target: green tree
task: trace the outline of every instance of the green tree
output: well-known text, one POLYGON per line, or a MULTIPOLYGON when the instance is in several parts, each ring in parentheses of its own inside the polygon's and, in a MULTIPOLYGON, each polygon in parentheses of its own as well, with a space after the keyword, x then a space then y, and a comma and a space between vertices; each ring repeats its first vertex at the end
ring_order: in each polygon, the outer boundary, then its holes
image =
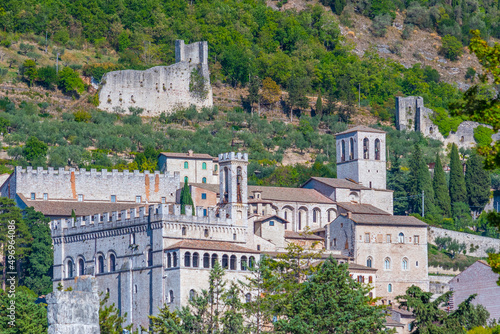
POLYGON ((78 93, 79 94, 83 92, 85 88, 84 82, 80 77, 78 73, 69 67, 65 67, 63 70, 58 73, 58 77, 57 82, 60 89, 64 92, 70 94, 78 93))
POLYGON ((454 36, 450 35, 447 35, 442 38, 442 45, 440 51, 446 58, 452 61, 454 61, 458 59, 463 53, 463 47, 461 42, 454 36))
POLYGON ((57 82, 57 75, 56 70, 54 67, 50 66, 45 66, 47 67, 42 67, 38 69, 38 82, 48 89, 53 89, 54 86, 57 82))
POLYGON ((31 136, 27 141, 22 151, 23 156, 29 161, 34 161, 42 159, 45 160, 47 154, 48 148, 47 144, 46 144, 34 136, 31 136))
POLYGON ((413 324, 414 334, 429 334, 433 333, 440 334, 448 334, 465 333, 466 330, 479 326, 484 326, 489 316, 488 311, 481 305, 474 306, 471 302, 476 295, 471 296, 459 305, 458 309, 448 314, 443 308, 447 305, 452 292, 448 292, 431 302, 432 293, 422 291, 418 286, 410 286, 407 290, 405 295, 398 296, 397 299, 401 306, 413 312, 416 318, 413 324))
POLYGON ((453 143, 450 155, 450 172, 449 189, 450 197, 452 205, 459 202, 467 203, 467 193, 464 174, 463 171, 463 166, 460 160, 457 146, 453 143))
POLYGON ((422 192, 424 192, 425 200, 424 214, 428 214, 434 212, 434 191, 432 185, 431 177, 427 165, 424 160, 420 146, 416 143, 412 152, 409 163, 410 171, 408 179, 407 188, 409 195, 413 196, 415 197, 410 198, 409 207, 411 212, 420 214, 422 211, 422 192))
POLYGON ((151 321, 151 329, 153 333, 160 334, 173 334, 182 333, 180 329, 181 326, 180 319, 177 315, 176 311, 171 312, 167 304, 165 304, 159 311, 158 315, 154 316, 148 316, 151 321))
POLYGON ((290 120, 293 121, 293 112, 294 108, 304 109, 309 106, 309 101, 306 95, 307 91, 310 86, 310 80, 306 77, 301 77, 295 76, 290 79, 288 86, 288 93, 287 104, 289 109, 290 115, 290 120))
POLYGON ((10 298, 8 292, 0 290, 0 332, 3 334, 34 334, 47 333, 48 328, 47 315, 47 311, 45 305, 41 303, 37 304, 35 302, 39 296, 27 288, 22 286, 17 286, 14 299, 10 298), (11 301, 15 301, 15 321, 11 323, 10 313, 11 301))
POLYGON ((254 76, 251 80, 249 84, 247 100, 250 106, 252 114, 253 112, 253 104, 257 102, 259 113, 259 117, 260 115, 260 98, 261 100, 260 92, 260 88, 262 84, 262 83, 258 76, 254 76))
POLYGON ((394 200, 394 204, 393 208, 396 215, 406 215, 408 210, 408 194, 405 189, 405 185, 407 182, 407 174, 402 170, 399 157, 395 155, 395 157, 388 174, 388 178, 387 187, 394 191, 393 196, 394 200))
POLYGON ((191 194, 189 187, 188 182, 184 182, 184 185, 182 190, 181 191, 180 199, 181 209, 181 214, 186 214, 186 205, 191 205, 192 207, 192 212, 194 216, 195 212, 195 207, 193 207, 193 202, 191 194))
POLYGON ((27 81, 29 82, 30 86, 31 87, 38 76, 38 72, 36 67, 36 63, 35 61, 31 59, 26 59, 28 60, 25 60, 22 66, 22 74, 27 81))
POLYGON ((480 212, 489 201, 491 183, 489 173, 482 167, 484 166, 483 159, 475 153, 472 153, 467 161, 466 168, 465 180, 468 197, 468 202, 472 211, 476 212, 480 212))
POLYGON ((323 105, 322 98, 321 94, 319 94, 316 101, 315 110, 316 115, 322 115, 323 113, 323 105))
POLYGON ((444 172, 439 155, 437 153, 434 170, 433 184, 433 188, 435 196, 435 204, 436 206, 444 216, 449 217, 451 216, 451 202, 448 188, 446 180, 446 176, 444 172))
MULTIPOLYGON (((99 315, 99 319, 100 333, 105 334, 122 334, 124 329, 131 331, 132 324, 128 326, 124 327, 123 325, 126 321, 127 313, 120 317, 120 311, 116 307, 114 303, 110 305, 106 305, 109 300, 109 293, 106 293, 100 301, 99 315)), ((101 296, 103 295, 101 292, 101 296)))
POLYGON ((53 253, 51 233, 49 225, 50 219, 46 217, 40 212, 35 211, 31 206, 24 210, 24 221, 33 237, 29 254, 26 259, 24 279, 22 283, 39 295, 45 295, 52 292, 52 275, 53 253))
POLYGON ((331 257, 322 264, 320 269, 305 282, 301 284, 298 290, 291 295, 286 307, 273 326, 278 333, 330 333, 334 327, 335 332, 346 333, 384 333, 384 313, 381 306, 374 306, 370 304, 372 300, 368 295, 371 288, 357 282, 351 278, 346 264, 339 264, 331 257))

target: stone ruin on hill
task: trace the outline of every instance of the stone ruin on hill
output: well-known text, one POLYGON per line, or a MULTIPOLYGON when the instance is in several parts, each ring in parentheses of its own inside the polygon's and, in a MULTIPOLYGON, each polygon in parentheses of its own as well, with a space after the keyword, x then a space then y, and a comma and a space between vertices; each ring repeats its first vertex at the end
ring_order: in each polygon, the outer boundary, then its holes
MULTIPOLYGON (((438 140, 444 143, 445 146, 451 143, 455 143, 458 147, 471 148, 476 145, 476 141, 474 137, 474 129, 481 125, 490 128, 491 126, 471 121, 463 121, 458 127, 456 132, 450 131, 450 134, 445 138, 439 131, 438 126, 433 123, 432 118, 434 111, 424 106, 424 101, 422 97, 413 96, 407 97, 396 97, 396 126, 398 130, 420 131, 426 137, 438 140)), ((492 140, 496 141, 500 139, 500 133, 496 133, 492 135, 492 140)))
POLYGON ((133 70, 126 70, 109 72, 104 75, 101 82, 102 86, 99 93, 99 109, 111 112, 129 113, 129 107, 144 108, 143 116, 157 116, 163 113, 168 114, 182 108, 186 108, 193 105, 198 108, 214 106, 208 66, 208 43, 204 41, 185 45, 183 40, 176 40, 175 49, 176 63, 169 66, 157 66, 143 71, 133 70))

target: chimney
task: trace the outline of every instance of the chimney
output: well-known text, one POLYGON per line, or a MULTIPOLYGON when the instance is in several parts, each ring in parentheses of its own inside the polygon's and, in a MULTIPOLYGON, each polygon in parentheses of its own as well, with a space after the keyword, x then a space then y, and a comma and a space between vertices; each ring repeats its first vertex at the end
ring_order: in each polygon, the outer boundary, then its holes
POLYGON ((352 219, 352 212, 348 211, 347 213, 347 217, 348 219, 352 219))
POLYGON ((191 157, 193 156, 193 150, 188 150, 188 156, 191 157))

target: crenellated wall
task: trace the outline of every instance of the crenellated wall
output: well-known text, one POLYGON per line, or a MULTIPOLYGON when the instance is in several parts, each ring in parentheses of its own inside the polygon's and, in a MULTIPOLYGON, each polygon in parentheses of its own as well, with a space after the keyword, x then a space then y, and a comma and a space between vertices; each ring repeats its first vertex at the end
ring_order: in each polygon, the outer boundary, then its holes
POLYGON ((117 202, 136 202, 136 196, 141 196, 141 201, 145 203, 155 202, 162 203, 162 198, 171 203, 175 202, 175 192, 180 186, 179 173, 161 173, 157 170, 153 173, 146 171, 142 173, 137 170, 133 172, 113 170, 111 173, 106 170, 98 172, 94 168, 89 171, 82 169, 78 171, 72 168, 68 172, 61 168, 57 170, 50 167, 46 170, 40 167, 35 170, 28 166, 26 170, 18 166, 15 171, 0 189, 0 195, 12 198, 18 193, 29 199, 34 192, 36 199, 41 199, 46 192, 49 199, 77 200, 80 193, 85 201, 110 201, 110 196, 115 195, 117 202))
POLYGON ((194 105, 198 108, 214 106, 208 65, 208 42, 198 42, 186 45, 183 40, 176 40, 176 64, 168 66, 157 66, 143 71, 133 70, 126 70, 109 72, 104 75, 101 82, 102 86, 99 93, 99 108, 111 112, 119 110, 124 113, 129 113, 129 107, 144 108, 142 115, 147 116, 157 116, 163 113, 169 114, 176 110, 194 105), (192 71, 196 69, 204 79, 208 93, 205 98, 201 98, 190 90, 191 76, 192 71))

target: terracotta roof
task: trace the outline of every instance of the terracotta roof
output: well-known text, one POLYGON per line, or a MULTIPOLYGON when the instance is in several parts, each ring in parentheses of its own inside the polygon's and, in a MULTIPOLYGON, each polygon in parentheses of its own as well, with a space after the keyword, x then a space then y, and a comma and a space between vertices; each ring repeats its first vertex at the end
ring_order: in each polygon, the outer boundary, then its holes
POLYGON ((171 249, 188 249, 199 250, 222 251, 234 252, 247 253, 259 253, 261 252, 252 249, 240 246, 231 242, 227 242, 206 240, 183 240, 171 246, 166 248, 166 250, 171 249))
POLYGON ((311 231, 311 232, 315 233, 320 232, 325 232, 326 230, 323 226, 322 228, 318 228, 311 231))
MULTIPOLYGON (((200 188, 209 191, 213 192, 217 194, 219 193, 219 184, 198 183, 197 183, 188 183, 188 185, 200 188)), ((181 189, 184 185, 184 182, 181 182, 180 187, 181 189)))
POLYGON ((390 213, 384 211, 369 204, 356 204, 344 202, 338 202, 337 205, 342 208, 352 213, 359 214, 365 214, 384 215, 390 215, 390 213))
MULTIPOLYGON (((344 260, 349 260, 349 257, 344 255, 339 254, 321 253, 313 253, 316 257, 317 255, 319 260, 320 259, 324 260, 329 258, 330 256, 335 259, 344 260)), ((289 253, 285 252, 277 252, 267 251, 263 251, 262 254, 268 255, 271 257, 275 258, 279 255, 285 255, 289 253)), ((314 261, 312 264, 314 265, 314 261)))
POLYGON ((386 133, 385 131, 368 127, 363 125, 359 126, 357 126, 336 134, 334 135, 336 136, 349 133, 358 131, 363 132, 382 133, 386 133))
POLYGON ((476 261, 479 262, 489 267, 490 267, 489 263, 484 260, 480 260, 476 261))
POLYGON ((335 202, 317 191, 313 189, 298 188, 278 187, 252 186, 248 186, 248 193, 250 197, 253 191, 262 191, 262 200, 280 201, 289 202, 323 203, 324 204, 334 204, 335 202))
POLYGON ((397 308, 390 308, 389 310, 393 312, 399 313, 400 314, 404 316, 414 316, 413 312, 409 311, 405 309, 397 308))
POLYGON ((35 210, 41 212, 47 216, 65 216, 70 217, 74 209, 76 216, 86 216, 106 212, 119 211, 137 207, 144 206, 144 204, 133 203, 133 202, 128 203, 94 202, 87 202, 51 200, 44 201, 40 200, 30 200, 22 199, 25 204, 29 207, 34 207, 35 210))
POLYGON ((367 187, 366 187, 358 183, 350 181, 346 179, 329 178, 321 177, 311 177, 304 185, 306 184, 312 179, 334 188, 341 188, 359 190, 365 190, 372 189, 367 187))
POLYGON ((358 224, 365 225, 381 225, 404 226, 427 227, 427 224, 420 220, 412 216, 404 216, 384 215, 362 214, 352 214, 350 219, 358 224))
POLYGON ((301 233, 296 232, 292 231, 285 231, 285 239, 299 239, 324 241, 324 238, 321 237, 313 234, 301 233))
POLYGON ((194 153, 190 156, 189 153, 166 152, 161 152, 160 154, 165 156, 169 158, 173 158, 192 159, 197 159, 212 160, 215 158, 207 154, 194 153))
POLYGON ((390 316, 386 316, 385 323, 386 326, 393 327, 404 327, 405 325, 395 320, 390 316))
POLYGON ((360 270, 373 271, 377 271, 377 269, 375 268, 369 267, 362 265, 354 263, 348 263, 349 267, 349 270, 360 270))

